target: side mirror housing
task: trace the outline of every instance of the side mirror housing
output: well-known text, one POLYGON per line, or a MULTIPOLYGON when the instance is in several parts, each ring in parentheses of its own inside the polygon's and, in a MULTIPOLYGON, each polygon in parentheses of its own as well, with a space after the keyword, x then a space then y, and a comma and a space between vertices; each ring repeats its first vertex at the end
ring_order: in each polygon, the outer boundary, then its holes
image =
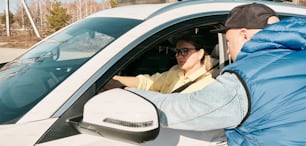
POLYGON ((114 89, 103 92, 97 95, 91 99, 85 104, 84 109, 83 116, 80 116, 69 119, 68 122, 80 132, 88 134, 97 135, 134 143, 141 143, 152 140, 156 138, 159 132, 159 127, 160 129, 158 114, 156 107, 149 101, 129 91, 121 89, 114 89))

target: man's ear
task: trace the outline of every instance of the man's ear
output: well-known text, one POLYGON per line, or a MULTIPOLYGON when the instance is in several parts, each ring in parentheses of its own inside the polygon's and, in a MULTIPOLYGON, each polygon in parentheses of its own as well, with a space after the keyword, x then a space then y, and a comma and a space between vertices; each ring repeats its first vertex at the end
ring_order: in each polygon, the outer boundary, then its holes
POLYGON ((242 38, 246 40, 248 40, 248 38, 249 40, 248 35, 249 37, 247 29, 243 28, 239 30, 241 31, 239 33, 242 38))
POLYGON ((272 16, 268 18, 267 23, 268 24, 272 24, 280 21, 280 19, 276 16, 272 16))

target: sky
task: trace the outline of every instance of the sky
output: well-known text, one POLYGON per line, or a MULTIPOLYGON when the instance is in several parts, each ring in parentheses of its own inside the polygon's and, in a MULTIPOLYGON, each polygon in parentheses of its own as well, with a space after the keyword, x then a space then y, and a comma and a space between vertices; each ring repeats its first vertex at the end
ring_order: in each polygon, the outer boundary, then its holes
MULTIPOLYGON (((17 7, 17 6, 21 4, 21 1, 19 0, 9 0, 9 5, 10 3, 9 8, 10 6, 10 11, 16 11, 17 7)), ((5 4, 6 0, 0 0, 0 13, 4 13, 5 11, 6 4, 5 6, 5 4)))

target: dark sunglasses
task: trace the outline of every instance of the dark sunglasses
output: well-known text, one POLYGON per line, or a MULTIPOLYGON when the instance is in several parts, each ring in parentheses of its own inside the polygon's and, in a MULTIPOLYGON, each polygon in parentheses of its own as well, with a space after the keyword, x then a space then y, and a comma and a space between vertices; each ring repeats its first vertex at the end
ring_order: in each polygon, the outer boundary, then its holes
POLYGON ((192 50, 197 50, 194 48, 174 48, 172 49, 176 54, 176 56, 180 56, 178 55, 184 56, 188 55, 188 53, 192 50))

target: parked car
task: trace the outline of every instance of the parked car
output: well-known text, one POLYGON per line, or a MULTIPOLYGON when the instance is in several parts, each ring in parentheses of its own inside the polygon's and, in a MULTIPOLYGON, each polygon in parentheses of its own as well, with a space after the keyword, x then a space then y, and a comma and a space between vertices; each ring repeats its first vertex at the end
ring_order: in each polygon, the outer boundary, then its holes
MULTIPOLYGON (((235 6, 247 3, 252 3, 252 1, 205 1, 195 0, 161 4, 151 4, 124 6, 101 11, 66 27, 31 47, 27 52, 0 68, 0 145, 11 146, 56 146, 61 145, 70 146, 132 146, 136 145, 147 146, 165 145, 169 146, 180 145, 200 145, 205 143, 201 136, 206 132, 186 131, 166 128, 159 125, 158 112, 153 104, 141 97, 123 89, 103 90, 105 84, 115 75, 136 75, 140 73, 150 74, 167 70, 176 63, 174 54, 171 50, 174 46, 174 40, 184 34, 200 35, 207 43, 205 47, 211 56, 216 58, 219 62, 218 66, 213 70, 217 73, 229 62, 226 52, 226 42, 223 34, 213 32, 225 21, 229 11, 235 6)), ((306 17, 306 7, 292 4, 276 2, 258 1, 271 7, 279 14, 281 18, 293 16, 306 17)))

